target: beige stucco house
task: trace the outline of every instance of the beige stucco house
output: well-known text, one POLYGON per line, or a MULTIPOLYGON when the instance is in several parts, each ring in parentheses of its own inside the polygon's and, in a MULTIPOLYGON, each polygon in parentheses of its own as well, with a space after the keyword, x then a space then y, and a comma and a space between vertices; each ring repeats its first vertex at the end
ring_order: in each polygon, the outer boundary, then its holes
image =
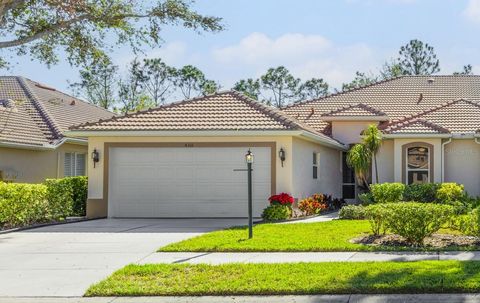
POLYGON ((362 132, 369 124, 377 124, 384 134, 384 142, 378 157, 379 179, 372 182, 438 182, 449 181, 462 183, 471 195, 480 195, 480 146, 477 141, 480 117, 480 76, 404 76, 353 90, 295 104, 280 111, 266 106, 235 92, 225 92, 172 104, 124 116, 73 127, 68 136, 88 137, 90 151, 97 150, 100 155, 99 163, 88 162, 89 192, 87 211, 88 216, 132 217, 245 217, 246 190, 245 153, 250 149, 255 155, 253 178, 254 210, 257 217, 266 205, 268 196, 274 193, 288 192, 299 199, 320 191, 354 202, 358 192, 353 172, 345 163, 346 153, 350 145, 360 141, 362 132), (285 158, 282 162, 279 151, 284 151, 285 158))
POLYGON ((71 126, 102 118, 111 118, 114 114, 103 109, 63 93, 55 89, 23 77, 5 76, 0 78, 0 180, 12 182, 41 183, 47 178, 56 178, 67 176, 86 175, 86 164, 88 144, 86 138, 65 137, 64 132, 71 126))

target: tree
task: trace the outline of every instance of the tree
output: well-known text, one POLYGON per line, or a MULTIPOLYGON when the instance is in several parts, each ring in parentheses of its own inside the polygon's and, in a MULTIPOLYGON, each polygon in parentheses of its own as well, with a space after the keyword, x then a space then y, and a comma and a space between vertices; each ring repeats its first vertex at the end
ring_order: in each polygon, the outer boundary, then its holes
POLYGON ((469 63, 468 65, 463 66, 463 70, 460 72, 454 72, 453 75, 473 75, 472 67, 469 63))
POLYGON ((244 94, 253 99, 257 100, 259 99, 260 91, 260 80, 256 79, 256 80, 249 78, 245 80, 243 79, 235 83, 233 89, 244 94))
POLYGON ((207 79, 202 71, 196 67, 191 65, 187 65, 176 71, 174 78, 175 85, 181 92, 186 99, 203 95, 216 92, 220 86, 214 81, 207 79))
POLYGON ((373 157, 374 158, 376 182, 378 183, 379 182, 379 178, 377 162, 377 154, 382 144, 382 134, 381 132, 375 124, 370 124, 364 132, 363 137, 363 143, 369 151, 373 157))
POLYGON ((166 64, 159 58, 153 59, 144 59, 143 64, 142 70, 145 90, 149 95, 152 100, 154 105, 157 106, 164 103, 166 98, 171 94, 174 89, 174 76, 176 72, 174 68, 170 67, 166 64))
POLYGON ((114 65, 108 59, 100 61, 98 64, 91 65, 91 66, 80 71, 80 81, 75 83, 70 84, 70 88, 73 89, 75 95, 79 95, 84 97, 91 103, 106 109, 112 108, 116 101, 114 92, 116 87, 118 67, 114 65))
POLYGON ((313 78, 311 79, 306 81, 302 84, 300 86, 299 90, 302 97, 302 99, 315 99, 326 96, 328 94, 329 86, 327 82, 326 82, 321 78, 313 78))
POLYGON ((434 51, 434 48, 428 44, 416 39, 414 39, 404 46, 400 47, 398 61, 402 70, 402 73, 408 75, 430 75, 440 71, 439 65, 439 61, 434 51))
MULTIPOLYGON (((205 31, 216 32, 222 30, 221 18, 203 15, 191 9, 192 1, 184 0, 158 0, 148 4, 144 1, 122 0, 106 0, 98 1, 76 0, 1 0, 0 5, 0 34, 4 39, 0 43, 0 49, 11 50, 18 56, 28 55, 48 65, 59 62, 58 53, 62 51, 66 53, 69 62, 74 65, 89 64, 103 58, 108 57, 107 53, 116 45, 123 44, 129 44, 134 52, 141 50, 141 45, 159 46, 162 42, 160 32, 162 28, 171 25, 179 25, 197 31, 205 31), (106 39, 107 34, 112 35, 114 39, 106 39), (111 45, 107 41, 114 41, 111 45)), ((7 64, 5 58, 0 58, 3 65, 7 64)))
POLYGON ((378 78, 372 74, 368 74, 357 71, 354 79, 349 83, 343 83, 342 86, 342 91, 345 91, 354 89, 358 88, 374 83, 378 81, 378 78))
POLYGON ((131 62, 128 71, 127 78, 119 80, 119 98, 123 105, 120 111, 126 113, 143 109, 154 105, 153 102, 148 102, 147 97, 145 93, 144 86, 145 80, 146 82, 146 77, 143 72, 142 67, 139 61, 135 59, 135 60, 131 62))
POLYGON ((395 60, 393 60, 389 62, 385 62, 380 70, 380 74, 379 78, 386 80, 398 77, 404 75, 401 65, 395 60))
POLYGON ((272 104, 277 107, 280 108, 289 103, 297 101, 301 98, 299 93, 299 89, 300 79, 294 77, 284 66, 280 66, 276 68, 269 68, 265 74, 261 76, 261 86, 266 92, 268 94, 267 101, 268 104, 272 104))

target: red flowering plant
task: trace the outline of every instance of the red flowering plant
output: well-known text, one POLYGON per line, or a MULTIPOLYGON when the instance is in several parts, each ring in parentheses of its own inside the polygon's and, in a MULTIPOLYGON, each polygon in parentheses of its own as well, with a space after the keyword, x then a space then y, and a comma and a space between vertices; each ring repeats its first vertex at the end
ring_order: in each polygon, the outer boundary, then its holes
POLYGON ((281 194, 274 195, 269 198, 270 205, 280 205, 289 206, 291 207, 294 202, 294 199, 290 194, 286 193, 279 193, 281 194))

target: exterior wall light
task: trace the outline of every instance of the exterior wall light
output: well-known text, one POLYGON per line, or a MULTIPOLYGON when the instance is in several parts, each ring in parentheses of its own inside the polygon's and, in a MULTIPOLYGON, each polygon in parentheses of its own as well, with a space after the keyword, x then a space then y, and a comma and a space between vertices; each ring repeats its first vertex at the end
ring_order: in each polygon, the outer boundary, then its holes
POLYGON ((247 178, 248 186, 248 220, 249 232, 248 237, 250 240, 253 236, 253 210, 252 179, 252 165, 254 161, 254 157, 253 154, 250 149, 246 152, 245 158, 247 165, 247 174, 248 180, 247 178))
POLYGON ((91 154, 91 158, 92 158, 94 164, 94 168, 96 167, 96 163, 98 163, 100 159, 99 153, 96 148, 95 148, 91 154))
POLYGON ((280 148, 279 153, 279 157, 281 161, 281 166, 283 167, 284 162, 286 158, 286 153, 284 149, 282 148, 280 148))

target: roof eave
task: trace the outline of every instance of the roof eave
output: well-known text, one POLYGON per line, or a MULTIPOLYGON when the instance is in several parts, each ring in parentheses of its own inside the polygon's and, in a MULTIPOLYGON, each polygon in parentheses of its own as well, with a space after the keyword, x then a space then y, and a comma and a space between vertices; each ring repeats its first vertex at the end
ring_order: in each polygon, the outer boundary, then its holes
POLYGON ((56 149, 65 143, 69 143, 78 145, 82 145, 84 146, 88 145, 88 141, 86 139, 76 138, 63 138, 55 144, 50 144, 38 145, 21 143, 9 142, 0 142, 0 147, 14 148, 18 149, 37 150, 47 151, 48 150, 54 150, 56 149))
POLYGON ((298 135, 310 141, 319 142, 317 143, 331 147, 342 150, 348 150, 348 146, 337 141, 333 139, 326 138, 323 136, 306 131, 303 131, 298 135))
POLYGON ((208 136, 210 137, 225 136, 274 136, 297 135, 302 131, 296 130, 177 130, 179 131, 169 130, 164 131, 160 130, 71 130, 64 133, 69 137, 109 137, 113 136, 118 137, 129 137, 133 136, 146 137, 162 136, 169 137, 176 137, 174 136, 185 137, 208 136))

